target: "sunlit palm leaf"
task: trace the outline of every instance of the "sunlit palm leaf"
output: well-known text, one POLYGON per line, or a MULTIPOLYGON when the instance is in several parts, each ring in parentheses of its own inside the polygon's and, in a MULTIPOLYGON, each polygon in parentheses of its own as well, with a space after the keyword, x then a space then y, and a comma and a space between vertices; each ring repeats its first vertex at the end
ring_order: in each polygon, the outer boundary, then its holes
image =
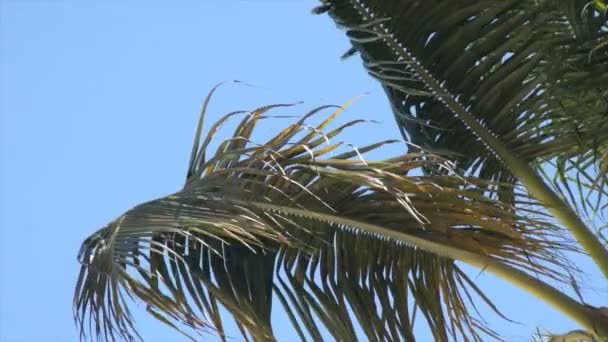
POLYGON ((321 110, 312 111, 262 145, 249 142, 255 126, 272 108, 289 105, 267 106, 245 113, 232 138, 224 141, 209 159, 205 153, 217 126, 235 113, 229 114, 211 128, 208 138, 200 139, 205 106, 195 140, 185 187, 177 193, 136 206, 84 241, 79 257, 82 266, 74 297, 75 316, 84 338, 88 335, 108 339, 136 339, 138 335, 127 305, 127 297, 142 300, 154 317, 177 329, 187 327, 200 331, 212 326, 220 336, 225 337, 219 306, 224 306, 235 318, 244 335, 257 340, 272 340, 274 335, 270 321, 273 298, 282 304, 301 339, 320 340, 323 329, 341 341, 357 341, 357 329, 361 329, 368 340, 413 340, 414 317, 421 314, 438 341, 452 337, 475 340, 496 335, 483 320, 468 313, 477 298, 494 308, 492 303, 452 260, 440 256, 441 248, 461 250, 492 259, 548 279, 567 280, 570 267, 560 252, 572 249, 553 226, 534 211, 534 204, 515 188, 514 197, 521 208, 516 213, 508 206, 479 194, 479 188, 488 186, 488 181, 456 176, 442 158, 423 153, 412 153, 379 161, 364 161, 360 156, 391 141, 378 143, 351 151, 339 152, 335 136, 358 120, 328 131, 326 127, 342 109, 335 106, 335 112, 317 126, 308 126, 305 121, 321 110), (445 175, 417 176, 411 172, 422 167, 445 168, 445 175))
MULTIPOLYGON (((608 179, 605 160, 608 147, 608 56, 603 49, 598 49, 608 34, 605 17, 595 10, 604 2, 581 0, 543 1, 531 0, 433 0, 425 1, 403 0, 324 0, 316 12, 328 11, 334 20, 344 28, 355 50, 360 52, 365 66, 370 74, 381 81, 391 102, 398 122, 404 133, 416 144, 446 155, 457 161, 457 166, 483 178, 510 183, 516 181, 507 168, 458 117, 458 110, 466 111, 503 142, 516 155, 533 164, 552 159, 564 169, 584 170, 589 174, 589 164, 596 168, 587 183, 592 191, 574 204, 597 200, 597 194, 608 192, 608 179), (595 49, 600 53, 589 54, 595 49)), ((569 192, 562 185, 575 186, 583 185, 575 180, 566 182, 564 173, 558 173, 555 183, 565 197, 569 192)), ((512 194, 508 187, 498 192, 502 200, 511 201, 512 194)), ((608 204, 608 200, 602 196, 599 207, 608 204)))

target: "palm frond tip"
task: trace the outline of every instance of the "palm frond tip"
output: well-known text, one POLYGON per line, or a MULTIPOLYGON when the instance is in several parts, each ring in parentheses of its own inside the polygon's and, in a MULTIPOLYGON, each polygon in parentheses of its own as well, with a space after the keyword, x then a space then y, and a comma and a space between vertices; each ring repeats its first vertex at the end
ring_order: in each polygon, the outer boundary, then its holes
MULTIPOLYGON (((411 171, 427 165, 451 170, 448 161, 427 153, 412 153, 378 161, 364 160, 362 156, 392 141, 380 142, 351 151, 339 152, 340 143, 333 138, 358 120, 333 129, 326 128, 343 108, 339 107, 318 125, 311 127, 305 122, 328 107, 312 110, 262 145, 250 142, 256 123, 273 108, 289 105, 265 106, 244 114, 232 137, 222 142, 214 155, 207 158, 206 150, 220 123, 236 113, 225 115, 209 131, 209 135, 202 140, 202 122, 206 109, 205 104, 189 164, 185 186, 177 193, 136 206, 84 241, 78 258, 82 264, 74 295, 75 318, 83 339, 95 336, 108 340, 140 338, 126 300, 136 299, 146 303, 149 314, 177 330, 214 331, 225 338, 219 306, 224 306, 235 318, 244 335, 257 340, 272 340, 271 312, 273 301, 280 301, 301 339, 320 339, 323 329, 339 340, 357 340, 356 326, 371 340, 412 340, 414 316, 422 315, 439 341, 451 336, 480 341, 482 335, 498 336, 483 321, 470 313, 475 295, 495 309, 492 303, 454 261, 441 255, 441 245, 491 258, 528 272, 558 280, 568 280, 569 265, 560 253, 571 248, 549 221, 522 205, 516 213, 512 208, 480 193, 491 182, 461 177, 450 171, 440 176, 414 176, 411 171)), ((514 189, 517 199, 530 201, 514 189)))

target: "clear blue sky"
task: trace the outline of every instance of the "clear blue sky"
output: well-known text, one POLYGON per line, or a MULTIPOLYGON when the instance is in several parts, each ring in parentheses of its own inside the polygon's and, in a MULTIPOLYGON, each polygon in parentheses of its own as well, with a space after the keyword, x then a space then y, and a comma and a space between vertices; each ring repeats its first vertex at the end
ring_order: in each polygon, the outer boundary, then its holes
MULTIPOLYGON (((235 79, 255 84, 259 87, 228 86, 221 89, 212 106, 208 122, 228 111, 272 103, 306 101, 290 114, 298 114, 321 104, 340 104, 365 91, 370 93, 347 111, 342 119, 371 118, 384 122, 348 133, 346 138, 359 143, 399 136, 380 86, 365 73, 358 57, 342 62, 338 57, 349 47, 343 34, 328 17, 309 14, 317 2, 310 0, 222 1, 179 1, 170 5, 157 1, 108 1, 93 3, 70 1, 2 0, 0 11, 1 94, 0 106, 0 341, 74 341, 78 338, 72 321, 71 301, 78 268, 76 254, 84 238, 135 204, 175 191, 181 187, 201 100, 215 83, 235 79)), ((562 332, 577 326, 533 298, 486 274, 476 279, 505 313, 522 324, 509 323, 483 309, 493 326, 509 340, 528 340, 537 325, 562 332)), ((138 323, 146 341, 181 341, 180 336, 141 313, 138 323)), ((606 287, 600 289, 592 280, 600 275, 590 272, 588 285, 597 289, 587 292, 591 303, 607 305, 606 287)), ((280 342, 294 340, 288 325, 279 314, 276 329, 280 342)), ((237 330, 229 332, 240 341, 237 330)))

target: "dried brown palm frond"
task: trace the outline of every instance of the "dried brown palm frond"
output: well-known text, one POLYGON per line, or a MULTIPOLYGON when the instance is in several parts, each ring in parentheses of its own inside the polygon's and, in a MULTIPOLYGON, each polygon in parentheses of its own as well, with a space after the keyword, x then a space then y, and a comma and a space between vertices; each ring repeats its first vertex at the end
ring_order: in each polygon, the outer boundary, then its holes
POLYGON ((301 339, 320 340, 324 330, 340 341, 357 341, 357 328, 370 340, 413 340, 414 317, 422 315, 437 340, 457 339, 480 340, 486 335, 498 337, 483 320, 470 312, 478 299, 497 311, 492 302, 451 258, 464 255, 478 267, 493 262, 546 279, 568 281, 571 269, 561 252, 572 249, 550 222, 525 204, 531 200, 514 188, 513 193, 519 210, 479 193, 492 182, 455 175, 446 160, 427 153, 412 153, 378 161, 364 160, 362 156, 392 141, 381 142, 347 152, 338 152, 337 135, 357 121, 330 130, 326 128, 341 110, 340 106, 320 124, 311 128, 306 121, 330 106, 313 110, 261 145, 250 142, 256 124, 274 108, 288 105, 265 106, 252 111, 227 114, 210 128, 206 138, 200 139, 208 98, 205 104, 195 139, 184 188, 175 193, 134 207, 84 241, 79 256, 82 265, 74 296, 75 317, 83 338, 96 336, 108 340, 134 340, 139 336, 127 304, 128 298, 143 301, 151 315, 177 329, 204 331, 209 327, 225 338, 220 305, 234 316, 244 336, 260 341, 274 339, 270 320, 273 303, 279 300, 301 339), (234 115, 244 115, 231 138, 222 142, 214 155, 207 156, 207 149, 220 124, 234 115), (417 176, 412 172, 423 167, 444 168, 444 175, 417 176))

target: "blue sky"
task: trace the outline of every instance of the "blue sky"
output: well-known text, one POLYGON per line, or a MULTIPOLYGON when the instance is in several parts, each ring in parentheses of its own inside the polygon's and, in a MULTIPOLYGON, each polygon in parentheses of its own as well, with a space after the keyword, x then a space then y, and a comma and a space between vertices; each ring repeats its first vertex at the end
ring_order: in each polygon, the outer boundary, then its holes
MULTIPOLYGON (((358 144, 399 136, 380 86, 365 73, 358 57, 341 62, 339 56, 349 48, 343 33, 327 17, 310 15, 315 0, 183 1, 169 4, 158 1, 110 1, 91 3, 72 1, 2 0, 0 14, 0 341, 74 341, 78 338, 72 320, 71 301, 78 268, 76 254, 84 238, 132 206, 177 190, 182 184, 196 122, 202 99, 216 82, 236 79, 256 85, 252 87, 232 85, 222 88, 211 105, 208 122, 229 111, 274 103, 305 101, 289 114, 297 115, 322 104, 340 104, 363 92, 368 93, 345 113, 342 119, 367 118, 382 121, 345 134, 345 139, 358 144)), ((507 315, 523 324, 511 324, 482 309, 491 325, 509 340, 528 340, 538 325, 561 332, 577 327, 544 304, 505 283, 473 270, 476 280, 507 315)), ((138 311, 138 324, 146 341, 180 341, 180 336, 138 311)), ((605 290, 592 281, 600 276, 582 260, 589 272, 590 303, 607 305, 605 290)), ((279 314, 275 328, 280 341, 290 341, 295 337, 279 314)), ((267 126, 268 133, 279 128, 282 121, 267 126)), ((421 341, 431 339, 422 331, 421 341)), ((237 330, 230 333, 240 341, 237 330)))

